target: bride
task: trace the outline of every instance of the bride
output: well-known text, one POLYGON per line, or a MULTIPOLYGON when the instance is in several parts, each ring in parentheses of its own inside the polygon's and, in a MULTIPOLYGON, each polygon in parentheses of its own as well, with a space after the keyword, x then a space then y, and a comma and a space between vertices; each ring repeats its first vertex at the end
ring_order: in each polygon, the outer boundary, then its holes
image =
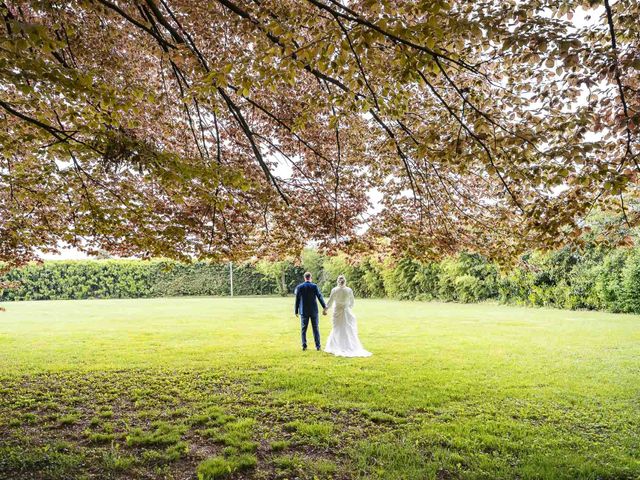
POLYGON ((340 275, 337 280, 337 286, 332 289, 327 305, 327 309, 333 307, 333 327, 326 344, 324 351, 338 356, 351 357, 367 357, 373 355, 364 349, 358 337, 357 323, 356 318, 351 311, 354 304, 354 295, 352 289, 346 286, 346 280, 344 276, 340 275))

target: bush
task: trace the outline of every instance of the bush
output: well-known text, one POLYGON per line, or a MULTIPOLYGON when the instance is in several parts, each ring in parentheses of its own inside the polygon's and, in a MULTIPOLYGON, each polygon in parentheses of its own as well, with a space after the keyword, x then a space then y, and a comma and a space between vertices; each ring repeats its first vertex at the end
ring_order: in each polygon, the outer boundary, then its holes
POLYGON ((318 284, 322 283, 324 276, 324 263, 326 260, 322 254, 315 249, 311 248, 304 248, 302 254, 302 270, 311 272, 314 278, 317 280, 318 284))
POLYGON ((632 313, 640 313, 640 251, 636 250, 628 257, 621 275, 622 279, 621 285, 622 287, 620 296, 622 311, 632 313))
POLYGON ((615 312, 631 312, 640 311, 640 302, 635 304, 640 290, 634 291, 635 285, 634 272, 640 260, 635 260, 637 252, 626 248, 615 249, 588 244, 579 251, 572 251, 567 248, 548 253, 535 252, 524 255, 520 266, 502 275, 499 280, 498 287, 499 298, 501 302, 540 306, 546 306, 569 309, 588 309, 607 310, 615 312))
POLYGON ((499 279, 497 284, 498 296, 499 300, 503 303, 522 304, 527 304, 533 288, 533 274, 527 271, 523 268, 515 268, 502 275, 499 279))
MULTIPOLYGON (((292 260, 234 265, 234 294, 239 295, 288 295, 303 278, 303 271, 310 270, 325 295, 329 294, 339 274, 344 274, 357 297, 395 298, 402 300, 433 300, 473 302, 495 299, 505 303, 575 309, 593 309, 640 313, 640 249, 614 248, 587 242, 581 249, 565 248, 550 252, 529 252, 522 256, 517 267, 499 272, 498 265, 475 253, 461 253, 438 262, 427 262, 407 257, 382 261, 374 256, 350 258, 343 254, 327 258, 314 249, 304 249, 301 266, 292 260)), ((80 299, 89 298, 128 298, 187 295, 229 295, 229 265, 204 262, 182 263, 159 259, 150 261, 126 260, 58 261, 34 264, 10 271, 0 278, 0 287, 18 285, 14 288, 0 289, 0 300, 80 299)))
MULTIPOLYGON (((40 300, 63 299, 130 298, 193 295, 230 295, 229 265, 198 262, 186 264, 163 260, 142 261, 136 260, 84 260, 82 261, 54 261, 37 264, 30 264, 21 268, 12 270, 0 277, 0 281, 17 282, 17 287, 0 291, 0 300, 40 300)), ((275 282, 260 273, 252 265, 234 265, 234 294, 239 295, 271 295, 277 292, 275 282)))
POLYGON ((594 292, 598 299, 602 309, 609 310, 613 312, 621 312, 625 311, 625 301, 623 293, 623 273, 627 259, 631 252, 627 249, 620 249, 613 251, 606 255, 602 264, 599 268, 598 274, 594 286, 594 292))
POLYGON ((417 275, 422 265, 416 260, 404 257, 394 265, 388 260, 385 264, 385 268, 383 272, 383 283, 388 296, 403 300, 414 300, 419 294, 424 293, 420 291, 419 279, 417 275))
POLYGON ((605 307, 597 292, 596 287, 597 282, 602 270, 602 266, 598 264, 593 264, 589 261, 583 261, 573 268, 570 278, 570 287, 565 308, 576 309, 603 309, 605 307))
POLYGON ((471 303, 479 301, 482 297, 484 289, 481 280, 477 277, 470 275, 463 275, 454 279, 455 295, 457 300, 464 303, 471 303))
POLYGON ((154 275, 159 262, 143 262, 124 260, 107 260, 105 261, 59 261, 40 264, 30 264, 22 268, 12 270, 3 277, 3 280, 18 282, 19 286, 13 289, 7 289, 2 292, 2 300, 37 300, 60 299, 109 298, 131 298, 151 296, 154 275))
POLYGON ((357 264, 350 262, 346 255, 342 254, 332 257, 328 257, 325 261, 323 267, 323 281, 320 286, 323 294, 328 296, 331 292, 332 288, 336 286, 337 277, 342 274, 346 277, 348 286, 353 289, 355 295, 361 297, 367 297, 368 293, 365 282, 363 280, 363 275, 362 271, 357 264))
POLYGON ((438 297, 443 300, 450 301, 473 302, 496 298, 498 294, 498 278, 497 267, 478 254, 467 254, 463 253, 458 256, 445 259, 440 263, 440 273, 438 277, 438 297))
POLYGON ((381 262, 374 258, 365 258, 359 266, 361 271, 361 284, 362 288, 366 293, 366 297, 382 298, 386 296, 383 275, 384 266, 381 262))
POLYGON ((287 276, 287 272, 293 268, 293 264, 289 260, 272 262, 264 260, 257 263, 256 268, 259 273, 270 279, 273 285, 275 285, 277 293, 281 296, 285 296, 292 291, 288 288, 287 276))

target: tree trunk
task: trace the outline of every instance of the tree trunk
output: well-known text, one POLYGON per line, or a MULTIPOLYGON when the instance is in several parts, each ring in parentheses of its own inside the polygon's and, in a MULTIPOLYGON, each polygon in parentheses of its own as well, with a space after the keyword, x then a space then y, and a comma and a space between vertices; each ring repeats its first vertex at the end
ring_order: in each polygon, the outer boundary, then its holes
POLYGON ((281 296, 286 296, 287 294, 286 275, 286 267, 283 267, 281 271, 281 296))

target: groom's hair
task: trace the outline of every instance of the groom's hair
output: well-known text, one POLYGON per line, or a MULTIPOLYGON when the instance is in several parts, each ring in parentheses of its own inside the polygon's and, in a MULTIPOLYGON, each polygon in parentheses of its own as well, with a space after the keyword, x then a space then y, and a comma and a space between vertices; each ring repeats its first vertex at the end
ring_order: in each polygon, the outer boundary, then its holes
POLYGON ((306 280, 310 280, 312 276, 313 275, 309 272, 305 272, 304 275, 304 279, 306 280))

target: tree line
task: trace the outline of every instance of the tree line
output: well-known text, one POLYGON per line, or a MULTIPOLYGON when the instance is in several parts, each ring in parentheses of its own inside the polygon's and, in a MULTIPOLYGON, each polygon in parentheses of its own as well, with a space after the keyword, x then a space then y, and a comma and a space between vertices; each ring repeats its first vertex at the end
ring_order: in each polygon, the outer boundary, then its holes
MULTIPOLYGON (((429 262, 406 257, 400 259, 382 258, 372 255, 355 258, 344 255, 326 256, 313 249, 304 249, 300 259, 239 264, 233 265, 234 295, 289 295, 301 280, 305 270, 311 271, 324 294, 329 293, 340 273, 346 275, 349 285, 359 298, 388 298, 404 300, 462 302, 496 301, 509 304, 640 313, 640 247, 609 247, 588 243, 581 248, 564 248, 549 252, 531 252, 522 256, 517 264, 507 267, 499 265, 476 253, 462 253, 429 262)), ((171 260, 109 260, 57 261, 30 264, 10 271, 0 278, 0 286, 10 287, 0 291, 0 301, 29 300, 151 297, 209 295, 230 296, 229 265, 204 262, 181 263, 171 260)))

